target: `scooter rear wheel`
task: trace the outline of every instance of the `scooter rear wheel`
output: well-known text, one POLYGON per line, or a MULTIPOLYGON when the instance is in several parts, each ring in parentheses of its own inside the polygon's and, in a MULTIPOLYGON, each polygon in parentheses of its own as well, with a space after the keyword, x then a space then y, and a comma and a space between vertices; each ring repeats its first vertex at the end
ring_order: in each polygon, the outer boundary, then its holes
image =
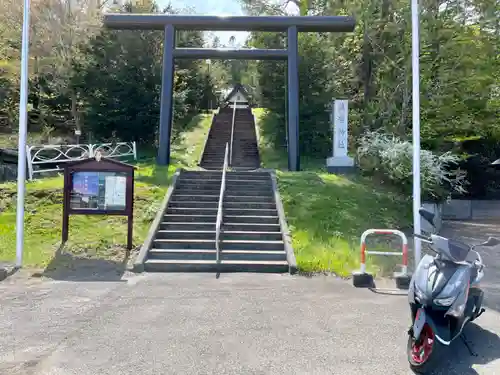
POLYGON ((435 337, 434 333, 429 324, 425 324, 422 330, 419 340, 417 342, 410 334, 408 337, 407 354, 410 367, 414 372, 424 374, 434 369, 437 361, 435 360, 440 357, 441 345, 435 337))

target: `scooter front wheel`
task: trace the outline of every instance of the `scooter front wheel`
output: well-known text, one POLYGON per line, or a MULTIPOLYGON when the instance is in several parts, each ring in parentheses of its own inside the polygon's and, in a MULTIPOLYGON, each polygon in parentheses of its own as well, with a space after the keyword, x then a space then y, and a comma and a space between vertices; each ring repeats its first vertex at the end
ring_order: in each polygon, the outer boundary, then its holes
POLYGON ((414 372, 424 374, 434 369, 435 366, 440 355, 442 344, 436 339, 433 331, 429 324, 425 324, 420 335, 419 340, 415 340, 412 335, 408 335, 407 354, 409 363, 411 368, 414 372))

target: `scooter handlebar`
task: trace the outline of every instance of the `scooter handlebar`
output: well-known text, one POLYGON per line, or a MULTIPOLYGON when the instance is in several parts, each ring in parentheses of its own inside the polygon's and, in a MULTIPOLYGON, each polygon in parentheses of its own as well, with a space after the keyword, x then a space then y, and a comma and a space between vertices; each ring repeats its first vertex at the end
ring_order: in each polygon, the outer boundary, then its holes
POLYGON ((432 243, 432 239, 430 237, 420 234, 415 233, 414 236, 415 237, 420 239, 426 242, 432 243))

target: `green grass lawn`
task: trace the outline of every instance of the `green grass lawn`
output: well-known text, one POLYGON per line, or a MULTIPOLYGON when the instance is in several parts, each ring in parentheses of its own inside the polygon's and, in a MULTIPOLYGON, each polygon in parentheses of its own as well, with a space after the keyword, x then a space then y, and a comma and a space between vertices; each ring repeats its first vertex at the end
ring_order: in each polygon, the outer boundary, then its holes
MULTIPOLYGON (((276 150, 260 136, 259 143, 261 162, 264 167, 277 169, 278 185, 286 214, 287 221, 292 235, 292 242, 299 269, 304 272, 332 271, 341 276, 346 276, 353 270, 359 267, 359 242, 362 232, 371 228, 407 228, 411 222, 411 202, 391 189, 380 185, 370 179, 359 176, 348 177, 326 173, 326 159, 317 160, 301 157, 301 167, 304 172, 287 172, 287 159, 286 150, 276 150)), ((389 268, 393 270, 395 258, 387 259, 378 257, 367 262, 373 272, 381 273, 389 268)), ((387 245, 372 239, 367 242, 371 249, 395 251, 399 248, 387 249, 387 245)), ((257 109, 253 111, 259 128, 259 122, 266 113, 265 109, 257 109)))
MULTIPOLYGON (((172 176, 178 167, 196 167, 211 123, 211 116, 203 114, 195 117, 189 127, 189 131, 172 146, 173 165, 168 168, 156 165, 153 158, 142 157, 137 164, 134 213, 134 246, 140 246, 168 188, 172 176)), ((42 179, 27 183, 25 226, 25 240, 24 263, 25 267, 44 268, 51 263, 61 241, 62 201, 62 190, 63 182, 61 177, 42 179)), ((70 231, 69 240, 64 249, 79 258, 99 258, 117 262, 121 262, 124 258, 126 245, 126 217, 74 216, 70 218, 70 231)), ((16 185, 12 183, 0 184, 0 261, 12 262, 15 258, 16 185)))
MULTIPOLYGON (((0 148, 9 148, 18 149, 18 133, 10 134, 6 134, 0 133, 0 148)), ((27 145, 35 144, 39 144, 44 137, 43 133, 29 133, 27 139, 27 145)))

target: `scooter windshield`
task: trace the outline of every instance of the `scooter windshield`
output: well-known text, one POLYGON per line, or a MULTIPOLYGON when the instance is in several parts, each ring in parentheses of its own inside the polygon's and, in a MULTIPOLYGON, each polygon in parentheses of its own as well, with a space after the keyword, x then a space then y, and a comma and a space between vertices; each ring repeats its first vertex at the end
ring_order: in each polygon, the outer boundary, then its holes
POLYGON ((465 261, 470 251, 470 246, 466 244, 461 242, 436 235, 431 235, 433 246, 442 256, 450 261, 460 263, 465 261))
POLYGON ((459 262, 464 262, 466 259, 470 251, 470 246, 464 243, 457 241, 452 240, 448 240, 448 246, 449 252, 454 261, 459 262))

